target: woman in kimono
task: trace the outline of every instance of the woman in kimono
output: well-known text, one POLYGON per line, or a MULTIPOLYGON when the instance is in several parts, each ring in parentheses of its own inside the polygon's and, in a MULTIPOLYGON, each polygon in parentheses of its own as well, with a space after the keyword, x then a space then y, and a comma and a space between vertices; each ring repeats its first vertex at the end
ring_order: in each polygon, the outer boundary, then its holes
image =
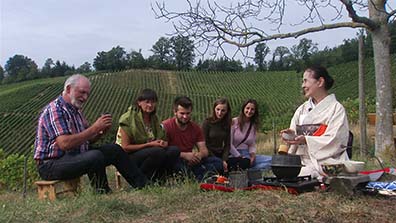
POLYGON ((297 109, 291 121, 290 128, 281 131, 282 137, 285 142, 290 145, 288 153, 300 155, 303 166, 300 173, 300 176, 310 175, 315 178, 321 179, 325 175, 321 168, 321 164, 328 163, 338 163, 349 159, 346 151, 349 133, 349 129, 346 111, 342 105, 337 101, 334 94, 329 94, 328 91, 332 86, 334 81, 325 68, 320 66, 313 66, 306 69, 303 75, 303 80, 302 87, 304 96, 309 99, 297 109))
POLYGON ((223 160, 223 169, 226 173, 228 171, 228 167, 227 163, 229 154, 230 146, 230 138, 231 116, 231 108, 229 102, 226 98, 219 98, 214 102, 212 110, 212 115, 204 120, 202 127, 204 133, 206 146, 207 146, 210 156, 215 156, 223 160))
POLYGON ((164 131, 160 125, 156 112, 157 96, 156 92, 150 89, 143 89, 135 101, 134 106, 129 107, 127 112, 122 115, 119 120, 119 126, 117 134, 116 143, 120 145, 129 155, 131 160, 136 163, 143 173, 150 179, 163 174, 167 171, 171 171, 180 153, 177 147, 168 145, 164 131))
POLYGON ((228 162, 229 170, 235 170, 252 168, 253 169, 269 169, 271 164, 272 157, 264 155, 256 155, 256 133, 258 128, 259 114, 257 101, 253 99, 247 99, 243 104, 239 116, 232 119, 231 134, 230 154, 231 154, 228 162))

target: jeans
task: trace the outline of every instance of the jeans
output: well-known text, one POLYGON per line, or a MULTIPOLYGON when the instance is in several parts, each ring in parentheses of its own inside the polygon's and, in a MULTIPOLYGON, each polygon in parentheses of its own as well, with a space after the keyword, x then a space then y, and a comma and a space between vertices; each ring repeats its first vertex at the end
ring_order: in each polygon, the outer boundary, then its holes
POLYGON ((168 171, 172 169, 176 161, 180 154, 179 149, 174 146, 170 146, 165 148, 157 147, 150 147, 139 150, 129 154, 131 161, 137 164, 141 171, 145 174, 148 179, 154 179, 156 175, 159 176, 168 171))
POLYGON ((223 171, 223 164, 221 159, 217 157, 213 156, 203 158, 200 163, 192 166, 188 165, 186 161, 180 158, 178 160, 175 166, 176 171, 180 172, 184 172, 188 173, 191 172, 195 175, 196 180, 201 181, 203 180, 205 176, 209 176, 217 173, 222 175, 223 171))
POLYGON ((57 159, 46 160, 38 165, 38 171, 41 178, 45 180, 66 180, 76 178, 81 176, 87 174, 90 180, 92 187, 94 187, 96 192, 104 192, 106 193, 112 191, 109 187, 105 168, 109 165, 113 164, 120 173, 132 187, 141 188, 145 186, 147 179, 144 175, 138 168, 136 164, 130 161, 126 152, 123 151, 121 147, 115 144, 108 144, 98 147, 90 147, 88 151, 81 153, 73 151, 68 152, 63 156, 57 159))

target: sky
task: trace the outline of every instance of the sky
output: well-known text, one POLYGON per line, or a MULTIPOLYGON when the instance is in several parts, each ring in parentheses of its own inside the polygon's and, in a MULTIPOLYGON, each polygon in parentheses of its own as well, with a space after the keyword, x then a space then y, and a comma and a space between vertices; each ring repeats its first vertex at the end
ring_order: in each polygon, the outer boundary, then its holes
MULTIPOLYGON (((112 47, 121 46, 128 52, 141 49, 145 59, 152 54, 150 50, 157 40, 173 31, 173 27, 171 23, 156 19, 150 5, 153 1, 147 0, 36 0, 0 0, 0 64, 3 68, 9 58, 17 54, 25 55, 35 61, 38 66, 42 67, 47 58, 64 61, 69 65, 79 66, 85 62, 92 63, 98 52, 103 51, 109 51, 112 47)), ((339 29, 307 35, 303 37, 313 40, 322 49, 326 46, 333 47, 341 44, 344 39, 355 37, 358 30, 350 29, 339 29)), ((294 39, 268 41, 267 45, 273 50, 280 45, 291 47, 299 42, 294 39)), ((186 6, 185 0, 167 0, 166 4, 172 9, 179 10, 186 6)), ((289 14, 297 14, 300 12, 291 8, 289 14)))

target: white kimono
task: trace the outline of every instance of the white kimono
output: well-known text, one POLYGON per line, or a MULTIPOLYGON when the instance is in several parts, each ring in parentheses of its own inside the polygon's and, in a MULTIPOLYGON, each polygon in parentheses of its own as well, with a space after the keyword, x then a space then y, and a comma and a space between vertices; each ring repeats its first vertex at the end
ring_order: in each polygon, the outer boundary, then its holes
POLYGON ((312 104, 312 99, 310 99, 300 106, 296 111, 291 121, 290 128, 296 131, 298 125, 317 124, 326 125, 324 133, 319 136, 312 136, 312 134, 304 134, 306 139, 306 145, 291 145, 289 151, 290 154, 296 154, 301 156, 303 166, 300 173, 300 176, 310 175, 314 178, 321 179, 323 174, 321 164, 326 163, 336 163, 348 160, 346 150, 349 134, 349 129, 346 112, 344 108, 336 99, 334 93, 326 97, 316 105, 312 104))

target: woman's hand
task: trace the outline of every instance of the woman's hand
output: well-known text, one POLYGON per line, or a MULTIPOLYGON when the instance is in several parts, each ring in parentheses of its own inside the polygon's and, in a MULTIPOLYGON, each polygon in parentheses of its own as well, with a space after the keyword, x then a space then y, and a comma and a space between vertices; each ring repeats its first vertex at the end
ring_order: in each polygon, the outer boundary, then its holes
POLYGON ((250 153, 250 166, 252 167, 254 163, 256 158, 256 154, 254 153, 250 153))
POLYGON ((279 134, 279 135, 282 139, 282 140, 286 142, 291 140, 295 140, 295 139, 297 136, 294 130, 289 128, 287 129, 281 130, 279 134))
POLYGON ((228 165, 226 161, 223 161, 223 168, 224 172, 228 172, 228 165))
POLYGON ((168 143, 166 141, 162 140, 156 140, 149 142, 149 146, 152 147, 160 147, 162 148, 167 147, 168 143))
POLYGON ((289 144, 297 145, 301 145, 306 144, 306 139, 304 135, 300 135, 298 136, 293 140, 283 140, 289 144))

